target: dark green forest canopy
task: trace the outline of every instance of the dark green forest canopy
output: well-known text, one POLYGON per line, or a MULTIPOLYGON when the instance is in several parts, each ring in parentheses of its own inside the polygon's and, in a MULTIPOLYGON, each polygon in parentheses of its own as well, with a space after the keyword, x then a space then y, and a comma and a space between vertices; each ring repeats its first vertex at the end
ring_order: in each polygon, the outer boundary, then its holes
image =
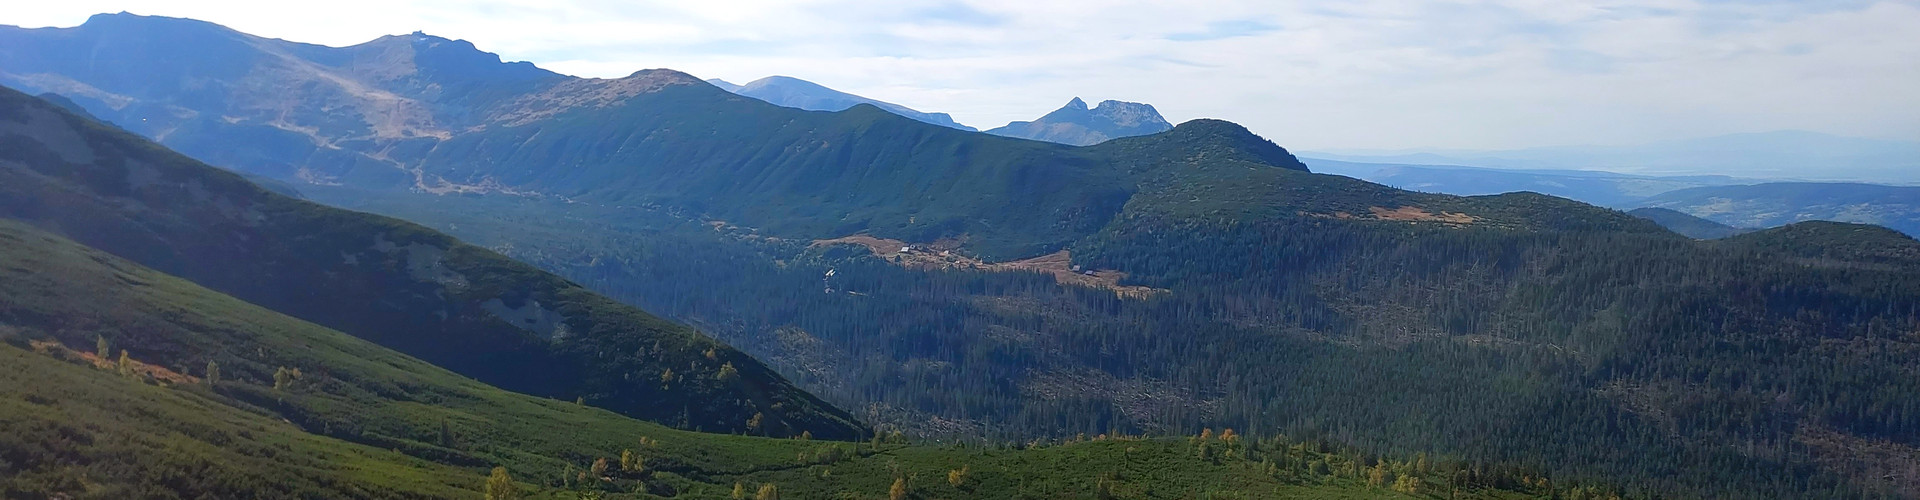
POLYGON ((814 248, 650 211, 483 197, 392 196, 319 190, 316 197, 448 227, 483 245, 513 245, 515 255, 671 317, 688 319, 793 375, 801 385, 849 406, 880 410, 872 420, 943 438, 1052 436, 1108 432, 1188 433, 1209 425, 1262 435, 1321 436, 1375 447, 1534 463, 1562 474, 1588 474, 1663 492, 1693 491, 1704 496, 1822 496, 1848 490, 1904 487, 1835 463, 1857 446, 1912 446, 1913 404, 1904 387, 1920 387, 1914 369, 1915 270, 1804 264, 1797 258, 1735 242, 1696 242, 1631 220, 1624 231, 1593 229, 1546 231, 1301 216, 1263 223, 1189 221, 1144 217, 1075 244, 1075 263, 1128 270, 1138 283, 1174 290, 1156 300, 1125 300, 1104 291, 1060 286, 1044 274, 909 270, 856 251, 814 248))
POLYGON ((0 367, 0 466, 0 498, 477 498, 492 467, 503 486, 532 498, 732 498, 733 489, 774 487, 789 497, 879 496, 895 488, 914 496, 952 498, 1057 498, 1104 490, 1131 497, 1369 498, 1425 492, 1472 499, 1530 498, 1570 492, 1602 498, 1619 490, 1603 484, 1545 479, 1535 470, 1417 455, 1379 455, 1318 440, 1257 439, 1224 431, 1183 438, 1103 436, 990 447, 908 446, 891 439, 855 443, 694 433, 628 418, 593 406, 509 393, 349 335, 262 308, 12 220, 0 220, 0 367))

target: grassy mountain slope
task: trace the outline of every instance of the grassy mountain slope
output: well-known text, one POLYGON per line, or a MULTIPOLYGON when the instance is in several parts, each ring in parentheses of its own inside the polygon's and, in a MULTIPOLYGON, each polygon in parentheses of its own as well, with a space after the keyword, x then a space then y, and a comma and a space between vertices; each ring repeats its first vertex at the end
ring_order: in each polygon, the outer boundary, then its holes
POLYGON ((1630 210, 1629 214, 1655 222, 1668 229, 1694 239, 1718 239, 1745 233, 1752 230, 1734 227, 1669 209, 1649 207, 1630 210))
POLYGON ((630 415, 690 428, 745 430, 750 415, 765 414, 759 433, 793 436, 808 430, 821 437, 854 438, 861 430, 847 415, 798 389, 755 360, 701 334, 592 293, 568 281, 435 232, 397 220, 328 208, 263 190, 233 174, 201 164, 122 131, 93 123, 39 100, 8 90, 0 92, 0 215, 46 227, 68 237, 262 305, 359 336, 510 390, 570 399, 579 398, 630 415), (738 375, 725 380, 714 377, 725 366, 738 375))
POLYGON ((1018 450, 837 443, 692 433, 634 420, 598 408, 508 393, 339 332, 263 309, 17 222, 0 220, 0 366, 0 481, 0 493, 9 498, 471 498, 479 496, 488 467, 505 466, 532 498, 570 498, 583 491, 609 498, 728 498, 735 483, 754 491, 770 483, 789 498, 874 497, 885 496, 896 479, 917 497, 998 498, 1079 496, 1103 488, 1128 496, 1159 498, 1223 493, 1245 498, 1410 498, 1385 486, 1461 492, 1464 498, 1528 498, 1548 491, 1517 483, 1519 474, 1444 462, 1364 455, 1311 442, 1160 439, 1101 440, 1018 450), (98 342, 127 353, 125 366, 95 356, 98 342), (601 478, 580 479, 602 457, 615 464, 601 478), (1368 466, 1378 462, 1387 480, 1367 487, 1368 466), (623 451, 642 457, 643 467, 619 466, 623 451), (967 472, 949 482, 949 471, 967 472))
POLYGON ((222 405, 217 395, 147 385, 80 364, 68 363, 12 345, 0 345, 0 362, 10 368, 0 375, 0 436, 0 473, 0 495, 9 498, 134 498, 192 497, 204 494, 257 498, 393 498, 397 497, 440 498, 474 497, 482 477, 473 471, 437 464, 378 447, 358 445, 303 432, 274 418, 222 405))

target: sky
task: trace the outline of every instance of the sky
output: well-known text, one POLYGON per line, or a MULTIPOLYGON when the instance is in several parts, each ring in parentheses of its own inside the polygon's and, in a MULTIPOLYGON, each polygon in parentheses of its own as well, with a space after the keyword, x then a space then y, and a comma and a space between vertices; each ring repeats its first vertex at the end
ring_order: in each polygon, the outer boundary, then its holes
POLYGON ((619 77, 644 68, 669 68, 741 84, 767 75, 787 75, 924 111, 947 112, 963 123, 984 129, 1041 116, 1074 98, 1150 102, 1174 123, 1196 118, 1231 119, 1289 148, 1316 150, 1397 149, 1491 149, 1574 144, 1623 144, 1788 129, 1887 139, 1920 140, 1920 0, 1602 0, 1433 1, 1429 0, 1282 1, 892 0, 330 0, 322 3, 203 0, 64 0, 56 2, 13 2, 0 12, 0 25, 77 26, 93 13, 117 11, 202 19, 261 36, 338 46, 416 31, 473 42, 482 49, 579 77, 619 77))

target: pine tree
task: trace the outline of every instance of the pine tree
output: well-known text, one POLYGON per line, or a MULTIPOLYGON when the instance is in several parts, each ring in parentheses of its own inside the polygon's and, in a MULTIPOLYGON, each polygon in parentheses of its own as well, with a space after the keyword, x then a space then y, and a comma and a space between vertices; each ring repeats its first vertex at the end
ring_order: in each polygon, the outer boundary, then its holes
POLYGON ((132 376, 134 371, 133 363, 131 360, 127 351, 123 349, 121 349, 117 364, 117 369, 120 374, 124 376, 132 376))
POLYGON ((904 500, 907 495, 907 486, 904 478, 896 478, 889 489, 889 500, 904 500))
POLYGON ((732 500, 746 500, 746 493, 744 485, 740 482, 736 482, 733 488, 731 496, 732 500))
POLYGON ((220 376, 220 370, 217 361, 209 360, 206 367, 206 371, 204 379, 208 385, 213 385, 218 383, 220 376))
POLYGON ((770 483, 760 485, 754 500, 779 500, 779 494, 777 486, 770 483))
POLYGON ((494 467, 486 484, 485 493, 485 500, 519 500, 520 492, 504 467, 494 467))
POLYGON ((104 361, 110 358, 111 353, 109 342, 102 336, 97 336, 96 341, 96 354, 100 360, 104 361))
POLYGON ((969 467, 963 466, 962 468, 950 470, 948 477, 949 484, 956 488, 961 488, 965 483, 970 471, 969 467))

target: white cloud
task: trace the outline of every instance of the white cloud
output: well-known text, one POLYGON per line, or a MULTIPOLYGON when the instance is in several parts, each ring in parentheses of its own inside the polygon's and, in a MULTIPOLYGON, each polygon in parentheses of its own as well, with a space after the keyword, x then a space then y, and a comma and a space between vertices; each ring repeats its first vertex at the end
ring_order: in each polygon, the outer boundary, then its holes
POLYGON ((414 29, 472 41, 485 50, 582 76, 621 76, 640 68, 667 67, 738 82, 781 73, 924 110, 949 112, 964 123, 985 127, 1038 116, 1074 97, 1150 101, 1175 122, 1204 116, 1234 120, 1293 148, 1491 147, 1627 142, 1778 129, 1806 129, 1842 134, 1920 139, 1920 28, 1920 1, 1736 2, 1721 0, 1479 1, 1369 0, 1348 2, 999 0, 908 2, 877 0, 642 2, 611 0, 343 0, 297 3, 202 0, 70 0, 9 6, 0 24, 72 26, 93 13, 119 11, 198 18, 271 37, 341 46, 414 29))

